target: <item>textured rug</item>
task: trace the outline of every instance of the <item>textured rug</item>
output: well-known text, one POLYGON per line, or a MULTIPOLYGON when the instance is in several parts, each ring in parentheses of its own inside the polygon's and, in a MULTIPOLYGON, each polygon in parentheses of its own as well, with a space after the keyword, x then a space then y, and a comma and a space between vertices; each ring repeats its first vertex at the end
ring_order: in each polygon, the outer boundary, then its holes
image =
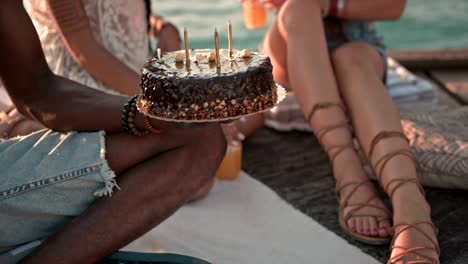
MULTIPOLYGON (((340 229, 337 219, 337 203, 334 192, 335 184, 328 159, 311 133, 297 132, 280 133, 271 129, 263 128, 244 143, 243 167, 245 171, 271 188, 289 203, 327 228, 343 238, 347 239, 349 243, 357 246, 366 253, 385 263, 389 255, 388 246, 369 246, 351 239, 340 229)), ((468 229, 466 225, 468 221, 468 191, 435 189, 430 188, 427 191, 427 198, 432 208, 432 219, 439 229, 438 237, 441 249, 441 264, 468 264, 468 229)))

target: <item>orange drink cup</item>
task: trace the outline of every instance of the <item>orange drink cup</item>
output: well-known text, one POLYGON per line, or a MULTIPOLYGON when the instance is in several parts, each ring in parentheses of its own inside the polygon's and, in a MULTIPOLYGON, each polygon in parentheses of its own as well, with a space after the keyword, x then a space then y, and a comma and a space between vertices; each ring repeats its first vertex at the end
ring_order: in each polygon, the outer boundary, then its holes
POLYGON ((257 0, 244 0, 243 3, 243 7, 244 23, 246 28, 251 30, 256 29, 264 28, 266 26, 267 22, 267 14, 266 9, 262 6, 258 2, 257 0))
POLYGON ((225 156, 221 164, 216 173, 216 177, 221 180, 235 180, 239 175, 241 171, 242 163, 242 145, 240 144, 236 146, 229 145, 226 152, 225 156))

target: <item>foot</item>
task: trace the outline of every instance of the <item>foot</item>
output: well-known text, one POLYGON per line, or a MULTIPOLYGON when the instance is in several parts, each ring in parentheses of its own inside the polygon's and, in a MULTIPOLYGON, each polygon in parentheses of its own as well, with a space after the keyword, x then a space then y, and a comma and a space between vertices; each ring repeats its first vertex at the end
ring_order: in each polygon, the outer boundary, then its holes
POLYGON ((430 212, 430 208, 422 194, 419 195, 419 191, 416 187, 411 189, 412 186, 402 186, 398 193, 395 193, 393 200, 395 230, 395 235, 393 243, 394 246, 390 257, 389 264, 427 263, 428 264, 438 264, 439 260, 438 245, 436 235, 435 228, 431 223, 430 212), (407 251, 415 248, 425 248, 407 254, 407 251), (409 227, 401 224, 414 224, 417 223, 422 223, 415 225, 417 227, 409 227))
POLYGON ((391 214, 381 199, 379 198, 374 186, 369 180, 362 167, 356 152, 350 149, 343 152, 336 160, 334 169, 337 180, 341 188, 340 193, 340 205, 342 209, 343 217, 346 222, 347 227, 351 230, 361 235, 370 237, 381 238, 389 238, 391 231, 391 214), (359 186, 353 183, 363 182, 359 186), (339 168, 343 168, 340 172, 339 168))

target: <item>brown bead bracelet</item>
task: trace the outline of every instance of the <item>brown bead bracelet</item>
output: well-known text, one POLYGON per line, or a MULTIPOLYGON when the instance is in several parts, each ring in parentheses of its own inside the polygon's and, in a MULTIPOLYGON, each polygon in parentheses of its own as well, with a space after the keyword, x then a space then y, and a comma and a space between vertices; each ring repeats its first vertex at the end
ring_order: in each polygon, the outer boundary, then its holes
POLYGON ((134 120, 136 113, 137 109, 136 108, 136 101, 138 97, 138 95, 134 95, 136 96, 131 97, 124 106, 122 113, 122 126, 129 134, 137 136, 145 136, 149 134, 151 132, 155 133, 154 132, 148 129, 143 130, 139 130, 135 125, 134 120))

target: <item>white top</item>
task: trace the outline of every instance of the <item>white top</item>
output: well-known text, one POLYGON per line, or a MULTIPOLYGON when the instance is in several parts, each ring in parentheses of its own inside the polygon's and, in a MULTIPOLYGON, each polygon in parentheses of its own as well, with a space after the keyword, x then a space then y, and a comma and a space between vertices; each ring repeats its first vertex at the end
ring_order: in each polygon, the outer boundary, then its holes
MULTIPOLYGON (((91 27, 97 42, 105 48, 112 54, 121 61, 136 72, 140 71, 144 63, 149 57, 146 14, 145 5, 143 0, 136 1, 120 0, 81 0, 90 22, 91 27)), ((97 89, 107 91, 112 89, 93 77, 85 70, 80 67, 73 59, 67 50, 61 38, 58 30, 54 24, 47 10, 46 0, 23 0, 25 7, 31 18, 38 33, 46 59, 52 71, 57 74, 97 89)))

